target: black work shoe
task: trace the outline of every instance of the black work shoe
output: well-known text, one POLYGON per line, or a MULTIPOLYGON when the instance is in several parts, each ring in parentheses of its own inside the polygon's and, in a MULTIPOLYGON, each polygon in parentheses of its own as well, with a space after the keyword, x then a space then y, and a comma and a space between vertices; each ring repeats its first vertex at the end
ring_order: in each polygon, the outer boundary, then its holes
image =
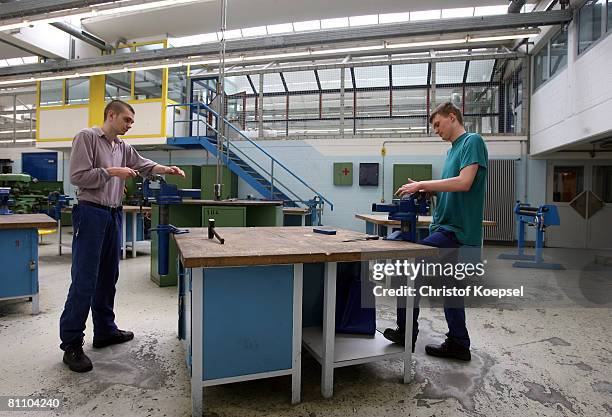
MULTIPOLYGON (((405 347, 405 333, 398 328, 394 329, 388 328, 384 331, 383 335, 386 339, 392 342, 400 345, 405 347)), ((412 345, 412 354, 415 350, 415 346, 416 340, 413 336, 412 345)))
POLYGON ((130 331, 126 331, 117 329, 116 333, 110 336, 103 339, 95 339, 94 337, 93 344, 93 348, 101 348, 116 344, 127 342, 134 338, 134 334, 130 331))
POLYGON ((471 361, 471 356, 470 349, 463 346, 447 338, 441 345, 427 345, 425 348, 426 353, 429 355, 438 357, 458 359, 464 361, 471 361))
POLYGON ((82 346, 76 345, 70 345, 66 347, 63 358, 63 362, 68 365, 70 370, 81 373, 91 371, 93 368, 91 360, 86 356, 83 350, 82 346))

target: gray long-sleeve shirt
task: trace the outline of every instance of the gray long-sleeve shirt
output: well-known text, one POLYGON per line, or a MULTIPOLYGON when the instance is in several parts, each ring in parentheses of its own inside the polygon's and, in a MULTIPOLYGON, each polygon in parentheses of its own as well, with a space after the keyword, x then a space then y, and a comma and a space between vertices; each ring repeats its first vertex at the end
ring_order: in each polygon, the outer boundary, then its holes
POLYGON ((128 167, 137 171, 143 177, 147 176, 158 163, 144 158, 130 145, 116 137, 114 147, 109 141, 100 127, 82 129, 75 137, 72 143, 72 149, 70 159, 70 180, 72 184, 78 187, 77 196, 78 200, 91 202, 112 207, 121 206, 124 186, 124 180, 117 177, 111 177, 105 168, 112 167, 128 167))

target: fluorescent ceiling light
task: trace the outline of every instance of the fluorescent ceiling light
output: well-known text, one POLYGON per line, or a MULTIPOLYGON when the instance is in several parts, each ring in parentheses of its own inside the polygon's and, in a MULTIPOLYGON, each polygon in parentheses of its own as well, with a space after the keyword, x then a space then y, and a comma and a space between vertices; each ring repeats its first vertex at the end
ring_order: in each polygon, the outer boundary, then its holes
MULTIPOLYGON (((241 38, 242 36, 241 29, 237 29, 233 30, 228 30, 224 32, 225 37, 226 41, 228 39, 234 39, 241 38)), ((223 35, 221 32, 217 32, 218 38, 220 41, 223 37, 223 35)))
POLYGON ((439 40, 428 41, 416 42, 412 42, 393 44, 387 43, 386 48, 407 48, 414 47, 431 46, 440 45, 455 44, 466 43, 468 39, 464 38, 455 39, 439 40))
POLYGON ((372 25, 378 24, 378 15, 366 15, 362 16, 355 16, 349 17, 349 25, 351 26, 372 25))
POLYGON ((82 8, 77 8, 42 14, 22 19, 12 19, 0 24, 0 31, 16 29, 36 24, 52 23, 67 20, 67 18, 82 19, 99 16, 105 16, 165 7, 198 2, 202 0, 165 0, 146 2, 143 3, 142 0, 126 0, 112 3, 93 6, 82 8))
POLYGON ((348 17, 343 17, 341 18, 322 19, 321 22, 321 28, 324 29, 347 27, 349 26, 349 21, 348 17))
POLYGON ((386 47, 383 45, 375 45, 371 46, 357 47, 336 49, 320 50, 312 51, 311 54, 313 55, 317 55, 333 53, 346 53, 372 50, 383 49, 386 47))
POLYGON ((268 33, 266 27, 267 26, 257 26, 259 27, 243 28, 242 31, 242 35, 245 37, 254 36, 258 36, 267 35, 268 33))
POLYGON ((441 10, 439 9, 437 10, 431 10, 411 12, 410 15, 410 21, 414 21, 429 20, 439 19, 441 15, 441 10))
POLYGON ((453 18, 466 17, 470 17, 474 15, 474 7, 469 7, 465 8, 461 8, 443 9, 442 12, 442 18, 453 18))
POLYGON ((284 23, 282 24, 269 25, 268 24, 267 29, 268 34, 273 34, 288 33, 293 32, 293 24, 291 23, 284 23))
POLYGON ((295 31, 296 31, 319 30, 321 27, 320 20, 309 20, 311 21, 294 22, 293 25, 295 31))
POLYGON ((492 6, 476 7, 475 8, 474 16, 479 16, 498 15, 507 14, 508 6, 506 5, 500 5, 496 6, 492 6))
POLYGON ((519 34, 513 34, 494 36, 483 37, 473 36, 469 36, 468 39, 469 42, 481 42, 503 40, 507 40, 529 38, 534 37, 539 34, 539 30, 534 30, 519 34))
POLYGON ((379 17, 379 23, 389 23, 408 22, 410 19, 410 15, 409 11, 404 13, 396 13, 380 14, 379 17))

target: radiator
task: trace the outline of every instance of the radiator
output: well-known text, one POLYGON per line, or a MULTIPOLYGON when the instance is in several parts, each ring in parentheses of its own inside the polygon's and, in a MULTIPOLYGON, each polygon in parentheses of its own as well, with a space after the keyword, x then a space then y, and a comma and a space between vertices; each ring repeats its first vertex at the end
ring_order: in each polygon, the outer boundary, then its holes
POLYGON ((516 160, 494 159, 488 161, 488 174, 487 189, 485 199, 484 219, 496 221, 498 225, 484 227, 484 239, 492 241, 513 241, 515 236, 515 224, 514 207, 516 202, 515 191, 515 172, 516 160))

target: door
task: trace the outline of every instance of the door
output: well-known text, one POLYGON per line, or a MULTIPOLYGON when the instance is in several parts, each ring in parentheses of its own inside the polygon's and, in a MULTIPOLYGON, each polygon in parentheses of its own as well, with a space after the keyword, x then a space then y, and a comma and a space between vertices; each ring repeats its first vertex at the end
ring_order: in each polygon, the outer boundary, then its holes
POLYGON ((547 202, 558 207, 561 225, 548 228, 546 238, 547 246, 552 247, 585 248, 612 248, 612 235, 609 231, 612 224, 612 161, 551 161, 548 166, 547 197, 547 202))
MULTIPOLYGON (((210 107, 217 112, 219 111, 217 102, 218 78, 216 77, 191 78, 190 99, 190 103, 203 103, 210 107)), ((216 137, 217 119, 214 115, 203 108, 199 110, 196 105, 192 110, 192 114, 191 119, 198 120, 191 123, 191 136, 201 136, 216 137)))

